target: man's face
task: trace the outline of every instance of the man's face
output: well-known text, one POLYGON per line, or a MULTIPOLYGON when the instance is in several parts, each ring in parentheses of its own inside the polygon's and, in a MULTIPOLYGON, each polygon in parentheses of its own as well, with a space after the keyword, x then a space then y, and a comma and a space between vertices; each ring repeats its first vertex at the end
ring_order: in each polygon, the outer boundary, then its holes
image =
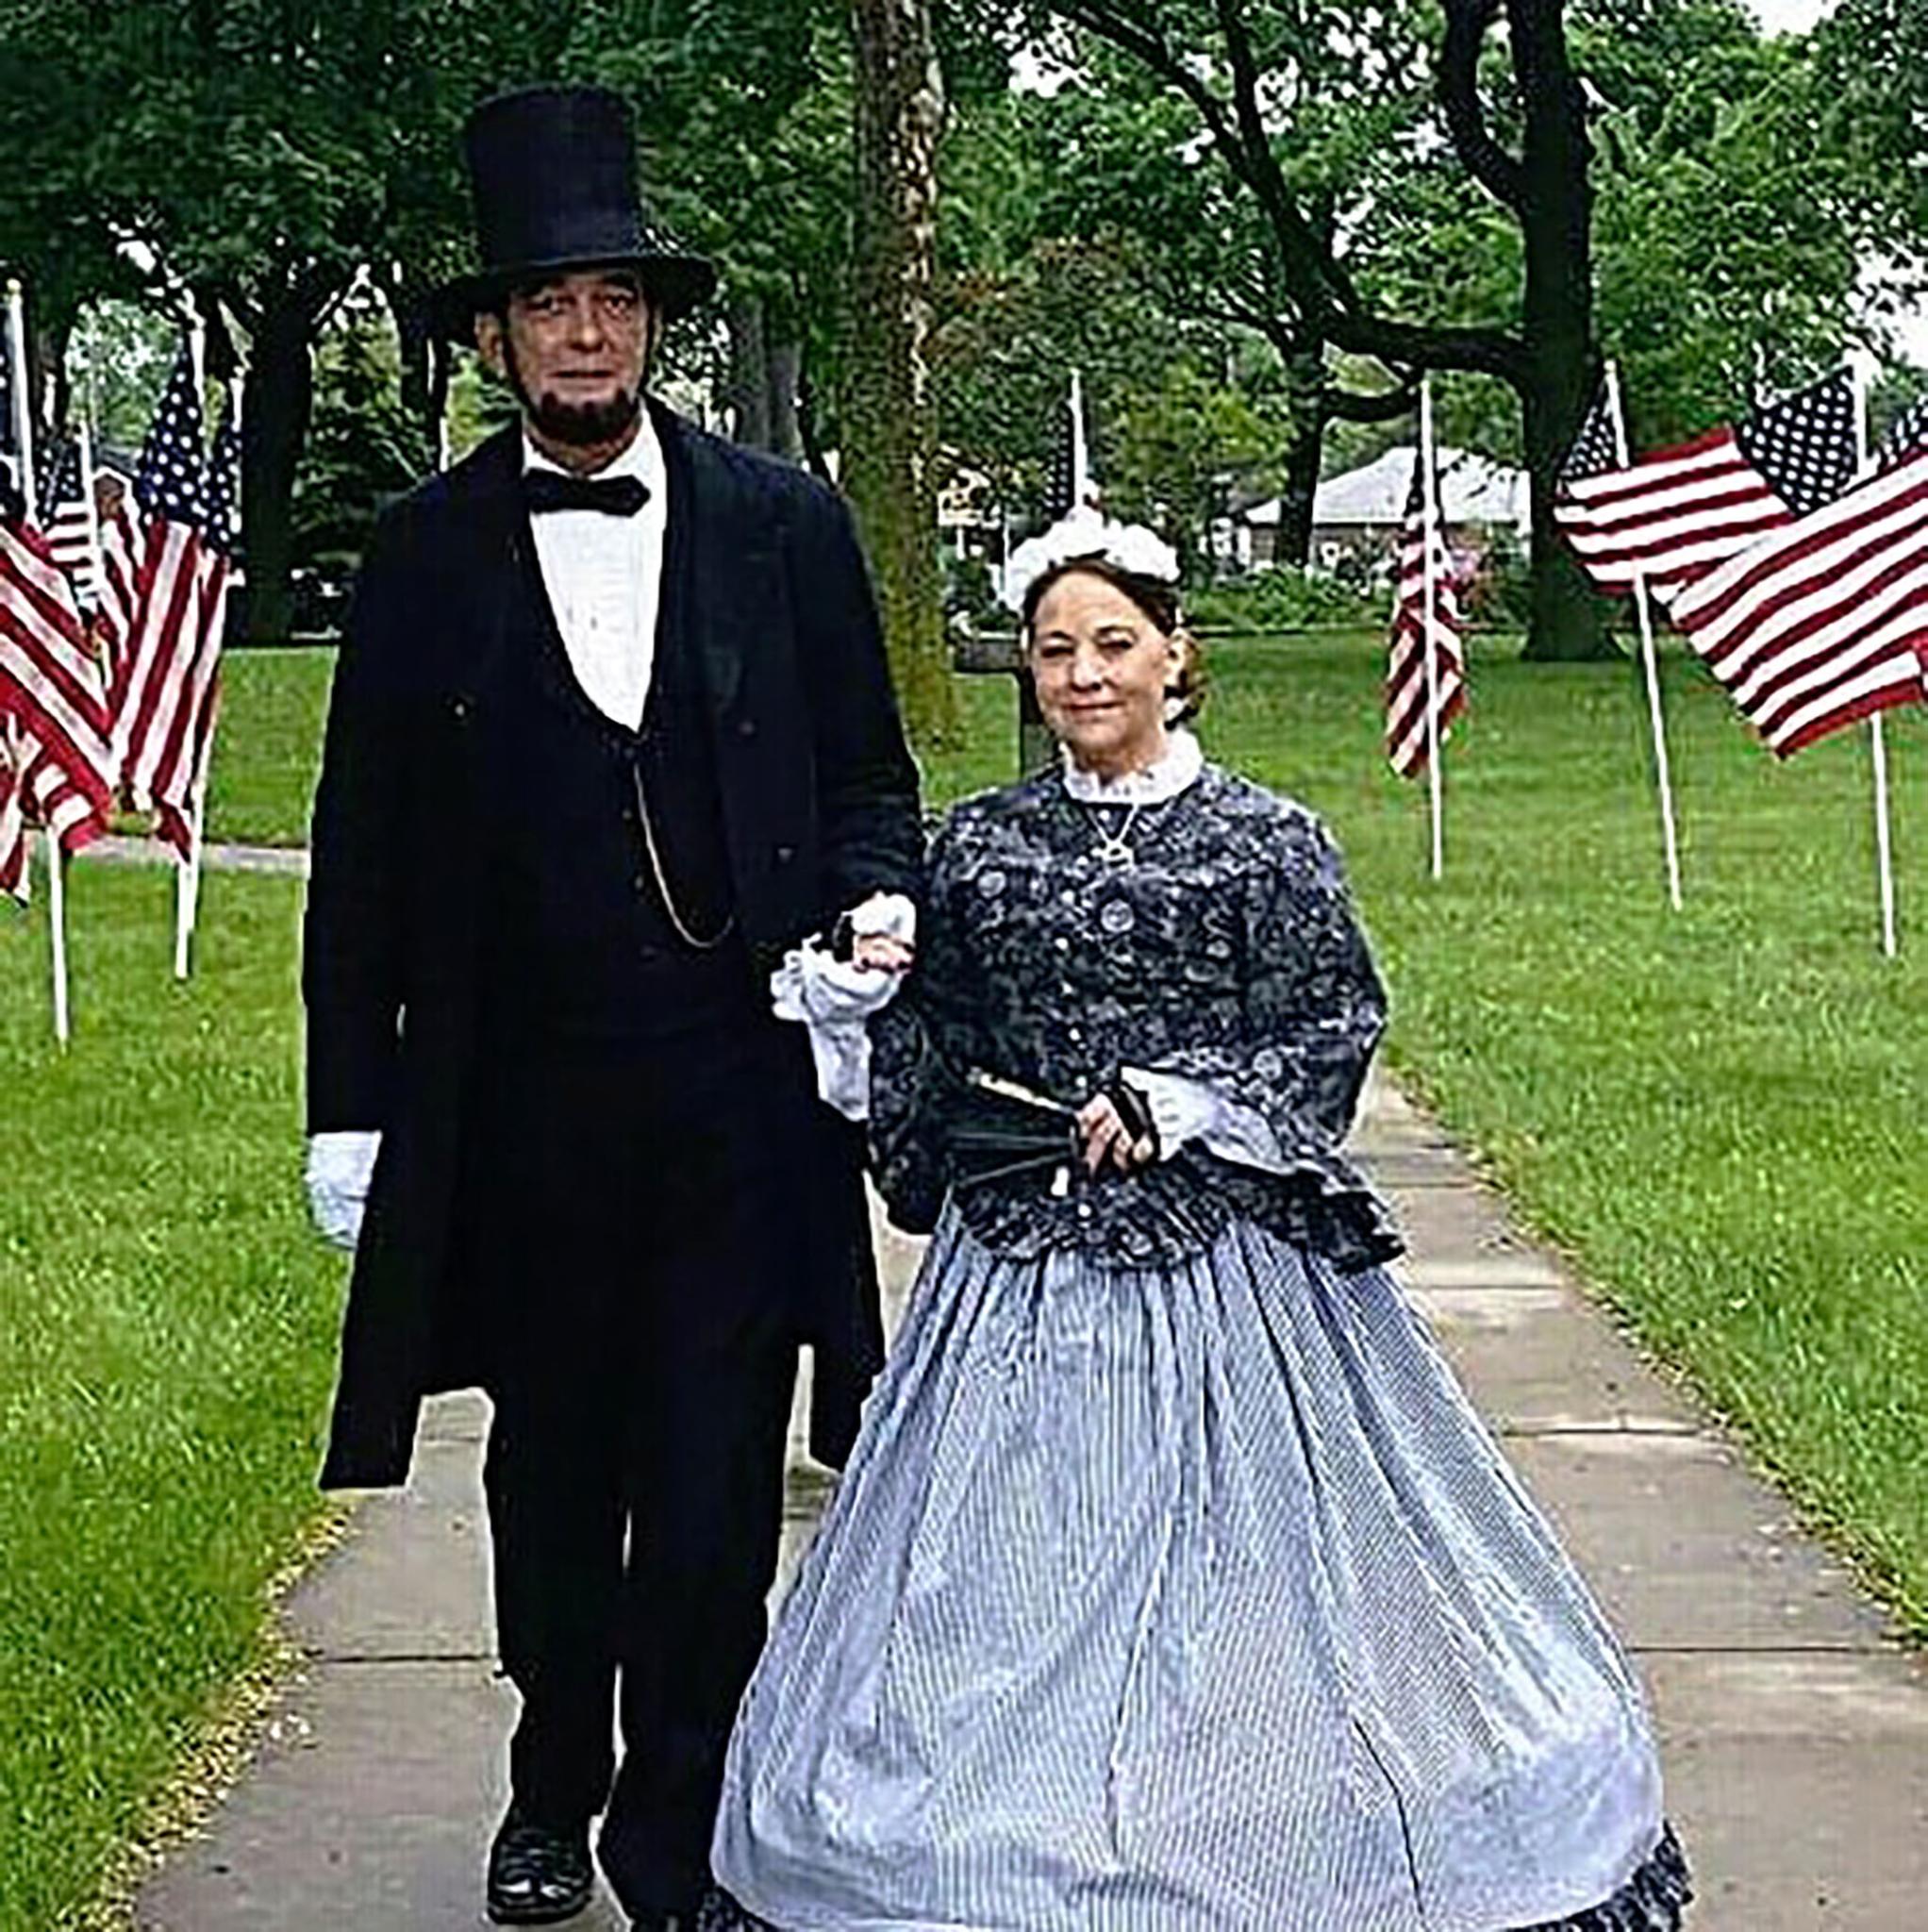
POLYGON ((505 318, 487 313, 476 318, 477 343, 487 364, 514 387, 533 428, 559 443, 586 446, 617 441, 637 419, 651 335, 651 310, 637 277, 627 271, 571 272, 510 292, 505 318))

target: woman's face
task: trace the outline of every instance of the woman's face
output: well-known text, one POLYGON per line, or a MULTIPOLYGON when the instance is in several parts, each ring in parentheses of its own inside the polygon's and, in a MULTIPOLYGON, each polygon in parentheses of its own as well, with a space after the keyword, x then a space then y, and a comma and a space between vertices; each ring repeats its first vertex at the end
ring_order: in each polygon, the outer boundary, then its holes
POLYGON ((1165 748, 1164 702, 1181 666, 1180 646, 1163 633, 1126 593, 1103 576, 1073 568, 1052 583, 1039 603, 1030 632, 1029 659, 1040 711, 1048 727, 1082 768, 1114 776, 1151 763, 1165 748))

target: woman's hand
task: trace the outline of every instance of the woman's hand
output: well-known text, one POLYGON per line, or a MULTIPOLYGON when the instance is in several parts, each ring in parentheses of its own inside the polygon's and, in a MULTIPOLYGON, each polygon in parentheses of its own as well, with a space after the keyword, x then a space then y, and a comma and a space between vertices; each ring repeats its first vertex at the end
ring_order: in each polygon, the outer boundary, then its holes
POLYGON ((1107 1163, 1122 1173, 1149 1163, 1156 1157, 1156 1140, 1147 1133, 1135 1141, 1109 1094, 1099 1093, 1078 1109, 1076 1120, 1084 1138, 1083 1157, 1088 1173, 1095 1174, 1107 1163))
POLYGON ((900 972, 909 969, 914 957, 914 947, 908 942, 886 933, 858 936, 853 942, 852 958, 855 964, 867 970, 900 972))

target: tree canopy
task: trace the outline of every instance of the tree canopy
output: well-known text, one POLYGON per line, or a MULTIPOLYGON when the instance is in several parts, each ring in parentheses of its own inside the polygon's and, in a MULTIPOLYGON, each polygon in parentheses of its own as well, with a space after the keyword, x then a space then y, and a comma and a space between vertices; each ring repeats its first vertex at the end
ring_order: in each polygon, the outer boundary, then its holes
MULTIPOLYGON (((1015 519, 1033 515, 1068 371, 1086 372, 1100 464, 1117 503, 1158 510, 1193 547, 1229 488, 1282 490, 1302 535, 1322 454, 1404 436, 1415 375, 1435 370, 1451 439, 1530 465, 1540 505, 1605 355, 1619 358, 1637 443, 1690 433, 1810 376, 1855 339, 1882 340, 1862 295, 1873 263, 1898 303, 1928 287, 1928 18, 1914 0, 1846 0, 1814 34, 1767 40, 1737 0, 947 0, 927 24, 943 85, 925 327, 936 481, 968 473, 1015 519)), ((671 345, 678 367, 709 382, 741 437, 827 471, 893 434, 893 412, 878 409, 856 145, 866 98, 849 0, 0 0, 0 256, 29 280, 45 360, 58 373, 78 317, 109 299, 235 320, 248 354, 246 515, 258 625, 280 622, 275 587, 321 527, 297 500, 305 465, 346 487, 344 425, 365 414, 383 457, 354 488, 367 496, 417 452, 430 461, 450 368, 421 325, 423 295, 469 253, 457 132, 476 99, 538 78, 602 80, 635 104, 653 210, 721 263, 723 300, 671 345), (367 347, 378 293, 397 330, 393 350, 367 347), (353 312, 357 350, 331 344, 353 312)), ((1586 648, 1596 627, 1556 541, 1540 529, 1535 649, 1586 648)), ((97 338, 153 345, 101 308, 97 338)), ((103 395, 126 424, 125 382, 103 395)))

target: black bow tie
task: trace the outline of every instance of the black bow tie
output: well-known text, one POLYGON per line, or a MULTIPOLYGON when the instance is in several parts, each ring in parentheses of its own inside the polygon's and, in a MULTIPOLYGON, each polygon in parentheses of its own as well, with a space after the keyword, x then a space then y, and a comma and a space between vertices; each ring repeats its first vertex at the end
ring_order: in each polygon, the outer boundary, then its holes
POLYGON ((633 516, 641 509, 649 495, 647 486, 637 476, 585 477, 545 470, 529 470, 523 478, 525 502, 531 515, 564 510, 591 510, 622 517, 633 516))

